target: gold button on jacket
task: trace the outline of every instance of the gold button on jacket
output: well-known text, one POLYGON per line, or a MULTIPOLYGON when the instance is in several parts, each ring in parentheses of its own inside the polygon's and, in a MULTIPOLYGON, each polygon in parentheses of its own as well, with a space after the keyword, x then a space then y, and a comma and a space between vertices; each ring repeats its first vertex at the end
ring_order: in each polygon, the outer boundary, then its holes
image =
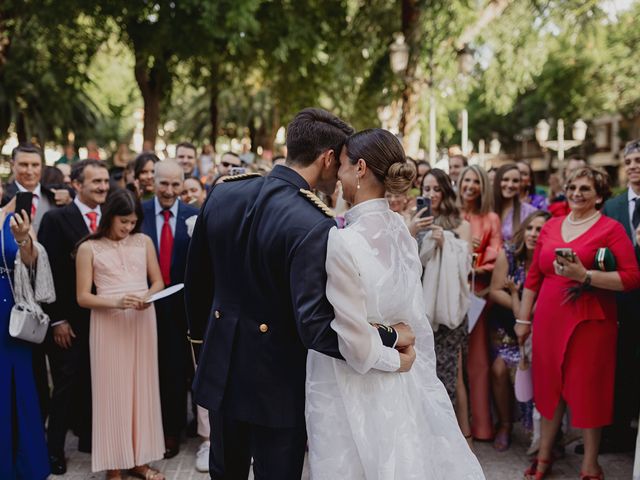
POLYGON ((265 333, 268 331, 268 325, 263 323, 259 327, 260 332, 265 333))
POLYGON ((214 315, 216 319, 220 319, 221 318, 221 314, 217 309, 214 313, 214 315))

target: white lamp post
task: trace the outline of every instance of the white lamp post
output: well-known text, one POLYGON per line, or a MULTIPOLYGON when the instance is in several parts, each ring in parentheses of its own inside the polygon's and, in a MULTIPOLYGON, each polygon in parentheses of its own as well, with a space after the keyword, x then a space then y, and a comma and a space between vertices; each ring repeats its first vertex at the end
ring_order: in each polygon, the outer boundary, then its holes
MULTIPOLYGON (((458 66, 459 71, 462 76, 466 77, 472 73, 474 65, 474 58, 473 51, 466 43, 463 48, 457 52, 458 66)), ((464 155, 468 155, 470 150, 468 143, 468 112, 466 108, 463 108, 461 116, 462 123, 461 134, 461 148, 464 155)))
POLYGON ((573 140, 569 140, 564 138, 565 132, 564 123, 563 119, 558 119, 557 124, 557 132, 558 136, 557 140, 549 140, 550 125, 546 120, 542 119, 538 123, 535 130, 535 137, 539 144, 544 148, 556 151, 558 154, 558 159, 561 164, 564 160, 565 156, 565 151, 575 147, 583 143, 586 137, 587 125, 583 120, 579 119, 573 125, 572 130, 573 140))

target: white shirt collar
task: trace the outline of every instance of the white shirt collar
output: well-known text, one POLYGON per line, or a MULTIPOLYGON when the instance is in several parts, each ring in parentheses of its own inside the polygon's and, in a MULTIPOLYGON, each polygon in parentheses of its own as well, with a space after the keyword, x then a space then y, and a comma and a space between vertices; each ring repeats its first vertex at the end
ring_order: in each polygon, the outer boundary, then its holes
POLYGON ((640 195, 637 195, 630 186, 629 188, 628 186, 628 202, 632 202, 633 200, 635 203, 635 199, 640 197, 640 195))
MULTIPOLYGON (((177 218, 178 209, 180 200, 177 197, 174 203, 168 210, 171 211, 172 215, 173 218, 177 218)), ((158 199, 157 196, 154 196, 155 215, 160 215, 164 209, 160 204, 158 199)))
MULTIPOLYGON (((41 185, 39 182, 36 187, 32 192, 35 195, 39 198, 43 197, 42 196, 41 191, 41 185)), ((20 192, 25 192, 29 191, 22 185, 19 182, 15 181, 15 183, 17 187, 20 192)))
POLYGON ((73 201, 80 211, 83 216, 90 212, 96 212, 99 216, 101 213, 101 208, 99 204, 94 210, 79 200, 79 196, 77 195, 76 195, 73 201))

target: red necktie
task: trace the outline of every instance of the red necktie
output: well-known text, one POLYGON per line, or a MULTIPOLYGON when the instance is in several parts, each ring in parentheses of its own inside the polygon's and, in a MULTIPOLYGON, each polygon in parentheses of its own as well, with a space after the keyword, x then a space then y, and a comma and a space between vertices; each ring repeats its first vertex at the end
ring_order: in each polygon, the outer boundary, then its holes
POLYGON ((92 211, 87 213, 86 214, 90 221, 89 228, 92 233, 96 233, 95 232, 97 228, 97 212, 92 211))
POLYGON ((36 205, 36 201, 39 197, 37 196, 39 195, 33 194, 32 200, 31 213, 31 221, 32 219, 32 222, 35 217, 37 208, 36 205))
POLYGON ((171 270, 171 262, 173 243, 173 235, 169 221, 169 220, 173 213, 169 210, 163 210, 164 222, 161 232, 160 241, 159 264, 165 285, 169 285, 171 282, 171 278, 170 274, 171 270))

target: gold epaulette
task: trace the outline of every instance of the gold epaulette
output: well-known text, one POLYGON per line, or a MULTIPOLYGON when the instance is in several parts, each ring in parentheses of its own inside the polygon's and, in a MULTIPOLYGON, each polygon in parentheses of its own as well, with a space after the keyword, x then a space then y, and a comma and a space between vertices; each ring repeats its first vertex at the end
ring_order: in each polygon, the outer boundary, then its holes
POLYGON ((258 173, 248 172, 250 173, 246 173, 237 175, 229 176, 223 179, 223 182, 229 182, 248 179, 249 178, 259 177, 263 176, 258 173))
POLYGON ((336 216, 335 213, 312 192, 309 190, 300 188, 300 193, 327 216, 332 218, 336 216))
POLYGON ((188 341, 192 344, 202 344, 203 342, 203 340, 199 340, 193 339, 188 335, 187 336, 188 341))

